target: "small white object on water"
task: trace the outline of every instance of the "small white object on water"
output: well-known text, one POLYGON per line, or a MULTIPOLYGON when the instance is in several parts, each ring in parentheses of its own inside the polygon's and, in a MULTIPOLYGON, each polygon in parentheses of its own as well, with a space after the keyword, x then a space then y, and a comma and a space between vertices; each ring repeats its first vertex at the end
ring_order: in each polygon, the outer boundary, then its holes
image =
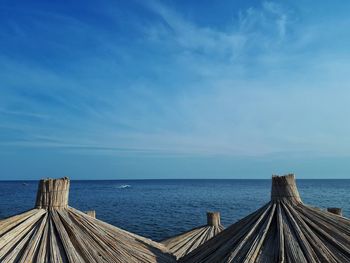
POLYGON ((132 186, 130 185, 124 184, 126 185, 121 185, 117 188, 123 189, 125 188, 129 188, 132 186))

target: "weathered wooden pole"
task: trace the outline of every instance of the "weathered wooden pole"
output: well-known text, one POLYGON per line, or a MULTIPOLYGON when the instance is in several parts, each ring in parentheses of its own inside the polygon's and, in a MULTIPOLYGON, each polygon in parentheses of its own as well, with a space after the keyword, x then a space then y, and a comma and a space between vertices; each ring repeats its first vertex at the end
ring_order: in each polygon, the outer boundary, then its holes
POLYGON ((330 207, 326 209, 328 210, 327 211, 334 214, 342 216, 342 208, 330 207))
POLYGON ((212 226, 213 226, 217 227, 221 225, 220 218, 220 212, 207 212, 207 225, 212 226))
POLYGON ((94 210, 88 210, 90 211, 85 211, 86 214, 94 218, 96 218, 96 211, 94 210))
POLYGON ((296 184, 294 174, 287 174, 289 175, 281 176, 274 175, 273 174, 272 179, 271 200, 274 201, 284 200, 293 202, 298 203, 302 203, 296 184))
POLYGON ((67 208, 68 204, 68 200, 70 181, 67 177, 57 179, 53 179, 49 178, 40 180, 39 183, 38 188, 35 208, 42 209, 54 209, 67 208))

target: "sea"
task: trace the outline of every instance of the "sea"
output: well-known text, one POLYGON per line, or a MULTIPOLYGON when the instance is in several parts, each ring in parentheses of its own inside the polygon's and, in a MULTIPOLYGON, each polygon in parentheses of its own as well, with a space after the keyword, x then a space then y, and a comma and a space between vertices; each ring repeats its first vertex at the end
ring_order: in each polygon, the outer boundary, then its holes
MULTIPOLYGON (((143 236, 159 241, 171 236, 175 235, 206 223, 206 211, 220 211, 222 224, 227 227, 256 210, 270 200, 271 180, 213 180, 123 180, 71 181, 69 200, 69 205, 82 211, 95 210, 97 218, 116 226, 143 236)), ((350 217, 350 180, 306 180, 296 180, 302 200, 306 204, 324 209, 328 207, 342 207, 344 216, 350 217)), ((0 181, 0 219, 15 215, 28 210, 34 207, 38 181, 0 181)))

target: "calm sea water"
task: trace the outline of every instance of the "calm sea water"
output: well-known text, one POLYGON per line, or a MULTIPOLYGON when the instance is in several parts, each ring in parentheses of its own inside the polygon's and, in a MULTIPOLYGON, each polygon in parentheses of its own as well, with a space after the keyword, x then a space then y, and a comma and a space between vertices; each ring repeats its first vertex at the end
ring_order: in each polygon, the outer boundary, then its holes
MULTIPOLYGON (((70 205, 80 210, 96 210, 97 218, 122 228, 155 240, 159 240, 206 223, 206 211, 211 210, 220 211, 223 225, 227 226, 254 211, 269 200, 271 180, 134 180, 130 181, 125 180, 121 181, 71 181, 70 205), (129 188, 119 188, 126 184, 132 186, 129 188)), ((350 217, 350 180, 298 180, 297 184, 304 203, 323 208, 334 206, 343 208, 344 216, 350 217)), ((4 218, 27 210, 34 206, 37 187, 37 181, 27 181, 25 186, 22 181, 0 181, 0 218, 4 218)))

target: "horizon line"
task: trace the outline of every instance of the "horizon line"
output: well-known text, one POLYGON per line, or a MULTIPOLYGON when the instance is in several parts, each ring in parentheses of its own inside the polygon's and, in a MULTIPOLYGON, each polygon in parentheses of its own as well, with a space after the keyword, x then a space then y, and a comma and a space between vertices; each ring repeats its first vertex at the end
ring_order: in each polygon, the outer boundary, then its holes
MULTIPOLYGON (((130 179, 123 178, 119 179, 68 179, 71 181, 151 181, 160 180, 164 181, 179 180, 271 180, 271 178, 146 178, 142 179, 140 178, 136 178, 130 179)), ((350 178, 296 178, 296 180, 350 180, 350 178)), ((47 178, 35 179, 22 179, 4 180, 0 180, 0 182, 12 182, 33 181, 40 181, 40 180, 49 178, 51 177, 45 177, 47 178)), ((62 177, 58 177, 57 178, 53 178, 51 179, 64 178, 62 177)))

